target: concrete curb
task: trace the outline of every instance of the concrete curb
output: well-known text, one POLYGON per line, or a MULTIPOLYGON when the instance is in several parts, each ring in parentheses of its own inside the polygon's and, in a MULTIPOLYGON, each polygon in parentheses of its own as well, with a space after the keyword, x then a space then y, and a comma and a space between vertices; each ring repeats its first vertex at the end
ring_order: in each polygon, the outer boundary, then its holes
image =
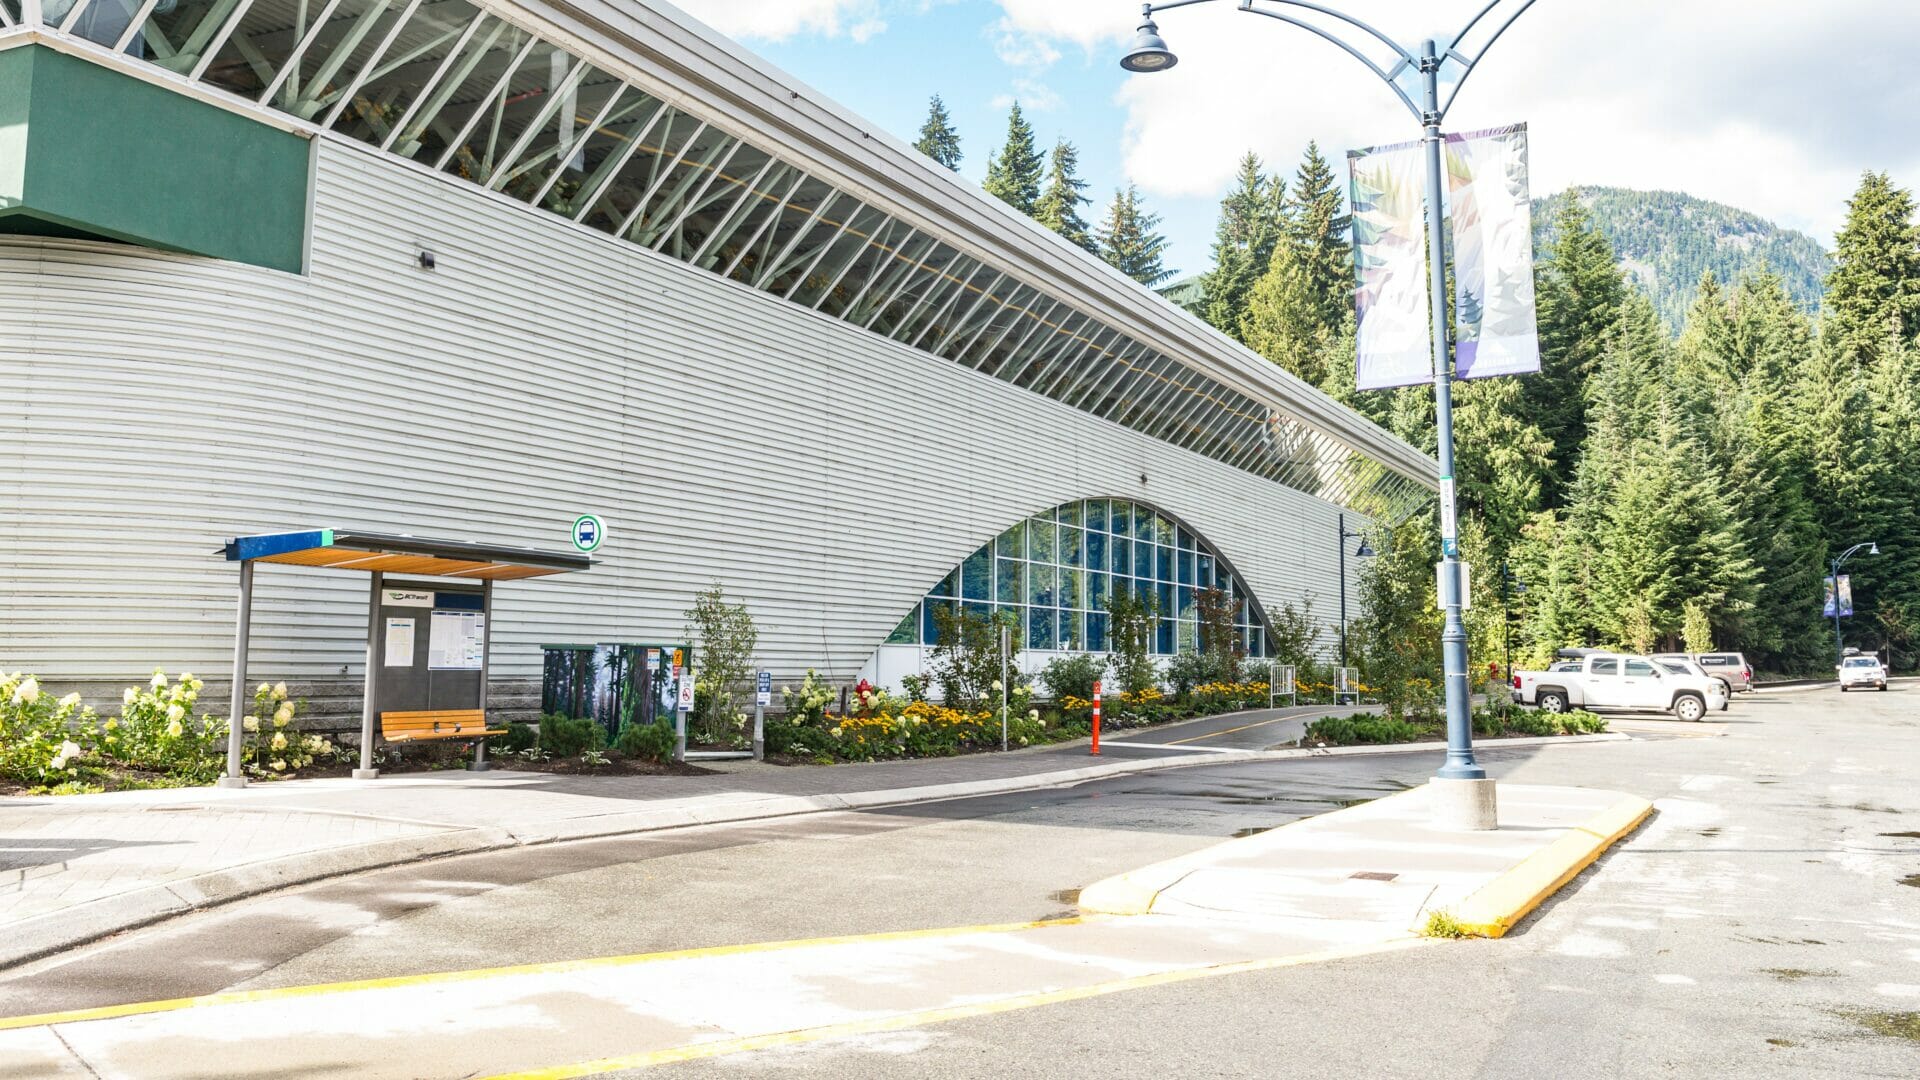
POLYGON ((1449 913, 1469 934, 1490 938, 1500 937, 1597 859, 1605 850, 1633 831, 1652 813, 1653 804, 1645 799, 1629 795, 1527 858, 1470 896, 1449 913))
MULTIPOLYGON (((709 797, 678 800, 643 810, 543 821, 508 828, 447 826, 428 834, 291 854, 136 889, 0 926, 0 971, 177 916, 293 886, 420 861, 517 847, 841 811, 855 811, 1069 786, 1125 775, 1230 762, 1391 753, 1436 752, 1440 743, 1392 745, 1262 751, 1229 750, 1096 764, 1077 768, 985 780, 807 796, 773 796, 749 800, 719 800, 709 797)), ((1489 741, 1485 747, 1625 741, 1625 733, 1599 735, 1534 737, 1489 741)), ((276 811, 329 812, 310 808, 276 807, 276 811)), ((350 816, 385 820, 358 812, 350 816)))

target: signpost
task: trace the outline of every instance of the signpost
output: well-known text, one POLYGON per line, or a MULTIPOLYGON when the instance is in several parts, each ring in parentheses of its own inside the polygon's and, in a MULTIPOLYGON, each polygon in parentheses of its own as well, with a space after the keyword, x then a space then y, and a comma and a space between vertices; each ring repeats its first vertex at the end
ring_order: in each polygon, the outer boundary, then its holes
POLYGON ((764 760, 765 754, 764 717, 766 707, 771 703, 771 673, 765 669, 757 672, 756 687, 756 700, 752 741, 752 747, 755 760, 764 760))
MULTIPOLYGON (((675 735, 674 758, 675 762, 684 762, 686 758, 686 747, 688 715, 694 704, 694 681, 689 677, 683 677, 681 668, 677 663, 674 668, 674 677, 677 683, 678 692, 675 713, 675 735)), ((681 651, 675 650, 676 659, 681 651)))

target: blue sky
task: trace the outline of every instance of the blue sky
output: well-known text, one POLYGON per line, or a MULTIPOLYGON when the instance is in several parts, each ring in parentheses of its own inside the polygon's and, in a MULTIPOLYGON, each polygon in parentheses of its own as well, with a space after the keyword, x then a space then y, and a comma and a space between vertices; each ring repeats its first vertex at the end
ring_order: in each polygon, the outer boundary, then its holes
MULTIPOLYGON (((964 140, 963 174, 977 182, 1005 133, 1007 103, 1018 96, 1044 146, 1062 134, 1076 143, 1097 213, 1117 185, 1135 180, 1172 241, 1167 263, 1185 275, 1205 270, 1218 202, 1247 148, 1290 173, 1310 138, 1336 163, 1348 148, 1405 140, 1413 122, 1385 87, 1353 60, 1303 31, 1235 9, 1233 0, 1161 13, 1159 25, 1182 62, 1164 75, 1128 76, 1116 63, 1139 18, 1135 0, 679 0, 680 6, 899 138, 912 140, 933 92, 945 99, 964 140)), ((1829 245, 1862 170, 1885 170, 1905 187, 1920 186, 1920 141, 1910 137, 1920 108, 1920 81, 1909 74, 1911 42, 1920 40, 1920 4, 1907 0, 1683 0, 1542 0, 1493 49, 1447 120, 1455 132, 1528 121, 1535 195, 1581 183, 1682 191, 1760 214, 1829 245)), ((1485 0, 1339 0, 1401 42, 1451 35, 1485 0)))

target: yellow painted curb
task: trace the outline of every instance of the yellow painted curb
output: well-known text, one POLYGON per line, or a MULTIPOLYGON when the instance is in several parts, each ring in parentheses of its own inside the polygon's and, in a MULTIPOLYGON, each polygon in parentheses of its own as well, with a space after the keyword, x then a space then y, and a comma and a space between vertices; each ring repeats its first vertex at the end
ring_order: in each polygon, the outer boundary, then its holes
POLYGON ((1490 938, 1499 938, 1594 861, 1613 844, 1633 831, 1653 812, 1652 803, 1636 796, 1622 799, 1527 858, 1475 892, 1449 912, 1468 934, 1490 938))

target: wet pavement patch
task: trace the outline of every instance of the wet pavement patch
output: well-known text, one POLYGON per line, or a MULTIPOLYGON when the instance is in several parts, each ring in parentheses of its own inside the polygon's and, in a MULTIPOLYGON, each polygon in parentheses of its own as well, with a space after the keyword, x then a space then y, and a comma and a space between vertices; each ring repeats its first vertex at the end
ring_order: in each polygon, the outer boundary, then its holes
POLYGON ((1081 890, 1077 888, 1059 890, 1049 894, 1050 899, 1060 903, 1071 904, 1077 904, 1080 896, 1081 890))

